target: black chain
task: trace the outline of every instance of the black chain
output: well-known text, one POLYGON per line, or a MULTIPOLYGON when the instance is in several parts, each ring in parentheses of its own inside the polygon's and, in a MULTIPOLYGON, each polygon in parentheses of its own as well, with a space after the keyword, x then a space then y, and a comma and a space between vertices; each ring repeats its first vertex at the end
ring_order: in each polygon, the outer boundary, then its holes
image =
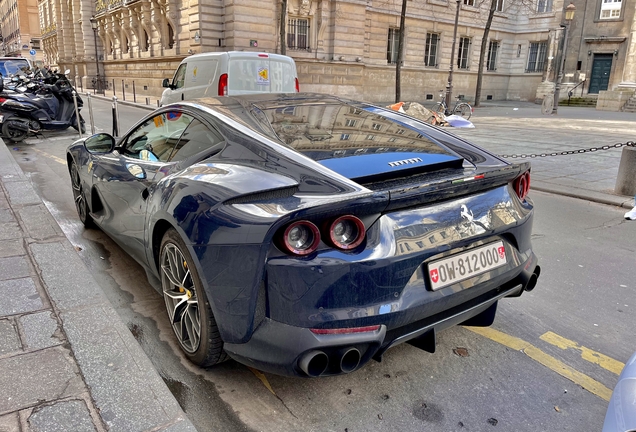
POLYGON ((626 146, 631 147, 636 147, 636 142, 632 141, 629 141, 625 143, 619 143, 612 145, 607 145, 600 147, 595 147, 587 149, 572 150, 568 151, 547 153, 535 154, 525 154, 499 155, 500 157, 505 158, 532 158, 565 155, 579 154, 598 151, 619 148, 626 146))

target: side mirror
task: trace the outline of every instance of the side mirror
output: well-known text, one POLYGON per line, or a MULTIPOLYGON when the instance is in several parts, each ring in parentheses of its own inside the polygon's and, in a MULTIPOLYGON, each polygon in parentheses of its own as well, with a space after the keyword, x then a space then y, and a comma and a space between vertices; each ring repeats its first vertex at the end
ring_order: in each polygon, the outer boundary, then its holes
POLYGON ((126 164, 126 167, 131 174, 136 178, 141 180, 146 179, 146 174, 143 168, 140 166, 136 164, 126 164))
POLYGON ((116 143, 114 138, 110 135, 105 133, 101 133, 90 136, 84 142, 84 146, 88 152, 92 154, 109 153, 113 151, 116 143))
POLYGON ((167 88, 171 87, 170 86, 170 82, 168 78, 165 78, 162 83, 162 87, 167 88))

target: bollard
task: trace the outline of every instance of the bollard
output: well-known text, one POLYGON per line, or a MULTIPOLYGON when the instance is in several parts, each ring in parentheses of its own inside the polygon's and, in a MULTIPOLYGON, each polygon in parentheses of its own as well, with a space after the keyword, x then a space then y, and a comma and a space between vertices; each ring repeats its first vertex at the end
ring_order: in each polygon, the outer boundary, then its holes
POLYGON ((126 101, 125 96, 125 87, 124 80, 122 80, 122 100, 126 101))
POLYGON ((113 97, 117 96, 116 95, 116 92, 115 81, 113 78, 112 82, 113 92, 113 97))
POLYGON ((615 193, 622 195, 632 196, 636 196, 636 147, 623 147, 615 187, 615 193))
POLYGON ((117 101, 117 97, 113 95, 112 110, 112 117, 113 121, 112 125, 112 133, 113 137, 117 137, 119 136, 118 125, 118 116, 117 101))
POLYGON ((95 133, 95 127, 93 113, 91 96, 90 92, 86 92, 87 99, 87 103, 89 111, 89 118, 91 126, 91 134, 94 135, 95 133))
POLYGON ((75 117, 77 128, 79 135, 80 140, 82 137, 82 130, 79 111, 77 100, 77 94, 73 89, 72 94, 75 111, 75 117))
POLYGON ((133 79, 132 84, 133 98, 133 102, 136 103, 136 95, 135 82, 133 79))
POLYGON ((148 97, 144 98, 146 99, 146 105, 150 105, 150 98, 146 98, 148 97))

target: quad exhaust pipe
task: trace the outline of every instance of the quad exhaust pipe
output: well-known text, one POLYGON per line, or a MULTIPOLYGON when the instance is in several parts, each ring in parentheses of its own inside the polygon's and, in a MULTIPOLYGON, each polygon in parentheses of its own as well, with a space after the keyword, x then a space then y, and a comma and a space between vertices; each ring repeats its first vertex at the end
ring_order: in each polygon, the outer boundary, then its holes
MULTIPOLYGON (((302 356, 298 364, 301 370, 310 377, 318 377, 326 372, 330 362, 330 358, 325 352, 317 350, 312 350, 302 356)), ((331 369, 339 368, 339 372, 346 373, 352 372, 358 368, 361 360, 361 352, 356 348, 350 347, 348 348, 343 348, 337 351, 332 358, 337 365, 333 365, 331 369)))

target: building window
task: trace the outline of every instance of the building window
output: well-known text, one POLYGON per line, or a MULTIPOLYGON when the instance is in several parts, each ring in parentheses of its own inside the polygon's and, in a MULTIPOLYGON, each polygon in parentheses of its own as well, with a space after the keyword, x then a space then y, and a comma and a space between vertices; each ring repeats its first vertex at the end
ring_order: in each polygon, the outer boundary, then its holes
POLYGON ((621 10, 622 2, 621 0, 602 0, 600 16, 601 19, 606 19, 619 18, 621 10))
POLYGON ((470 64, 469 59, 469 51, 471 42, 470 38, 466 37, 461 37, 459 41, 459 47, 458 52, 457 65, 458 69, 469 69, 470 64))
POLYGON ((497 0, 496 9, 496 11, 501 12, 503 11, 504 7, 504 0, 497 0))
POLYGON ((362 110, 357 108, 351 107, 349 109, 349 114, 352 114, 357 115, 362 113, 362 110))
POLYGON ((288 20, 287 43, 287 47, 291 49, 302 49, 306 50, 310 49, 309 32, 309 20, 307 19, 293 18, 288 20))
POLYGON ((497 55, 499 47, 499 41, 490 41, 489 43, 487 59, 487 71, 495 71, 496 69, 497 55))
POLYGON ((552 7, 553 1, 551 0, 538 0, 537 5, 537 12, 540 13, 545 13, 552 12, 552 7))
POLYGON ((475 6, 475 0, 463 0, 463 4, 469 6, 475 6))
POLYGON ((440 35, 435 33, 427 33, 425 49, 425 53, 424 62, 426 66, 438 67, 438 55, 439 43, 440 35))
POLYGON ((366 140, 372 141, 375 140, 375 135, 371 134, 369 134, 366 136, 366 140))
POLYGON ((377 123, 373 123, 372 127, 374 131, 375 130, 380 131, 382 129, 382 125, 377 123))
POLYGON ((349 140, 350 136, 350 134, 341 134, 340 139, 341 140, 349 140))
POLYGON ((547 41, 541 42, 531 43, 529 52, 528 61, 526 72, 541 72, 545 70, 546 66, 547 41))
POLYGON ((345 126, 348 127, 355 127, 356 123, 356 120, 352 119, 346 119, 345 126))
POLYGON ((399 36, 399 28, 389 28, 388 38, 387 55, 387 62, 390 64, 395 64, 397 61, 398 52, 399 36))

